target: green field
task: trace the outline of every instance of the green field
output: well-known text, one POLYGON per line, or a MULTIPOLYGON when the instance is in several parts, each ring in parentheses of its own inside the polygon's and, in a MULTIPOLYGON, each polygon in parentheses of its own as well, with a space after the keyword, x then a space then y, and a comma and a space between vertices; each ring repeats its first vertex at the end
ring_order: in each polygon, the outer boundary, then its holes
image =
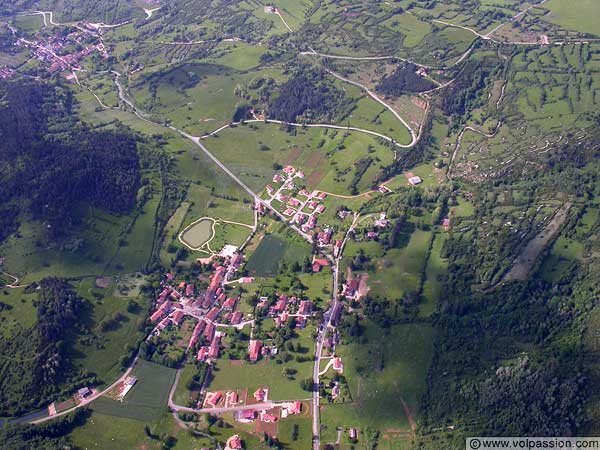
POLYGON ((170 388, 174 380, 175 370, 143 360, 139 360, 131 374, 139 379, 122 403, 103 397, 93 402, 93 410, 98 413, 143 421, 155 421, 160 417, 166 405, 170 388))
POLYGON ((258 277, 273 276, 277 271, 280 260, 284 257, 288 246, 287 242, 273 235, 266 235, 261 241, 259 245, 246 264, 246 270, 251 274, 258 277))
POLYGON ((446 234, 438 233, 434 235, 434 239, 427 262, 426 271, 426 276, 423 288, 423 294, 425 302, 419 306, 419 310, 420 316, 427 317, 434 313, 442 293, 444 284, 442 278, 446 271, 448 263, 441 256, 441 251, 444 243, 447 238, 446 234))
POLYGON ((597 36, 600 35, 600 26, 597 19, 600 15, 600 3, 595 0, 578 0, 575 5, 568 0, 548 0, 542 7, 549 10, 551 14, 550 21, 562 27, 584 33, 593 34, 597 36))
POLYGON ((357 171, 355 163, 362 158, 371 158, 371 162, 365 173, 360 177, 356 185, 359 192, 368 191, 372 186, 372 182, 380 167, 391 163, 393 159, 393 152, 372 137, 363 133, 313 128, 292 127, 289 131, 276 124, 254 123, 224 130, 216 137, 207 138, 203 143, 216 157, 255 191, 259 192, 270 183, 275 172, 274 164, 284 165, 291 164, 305 172, 304 182, 309 189, 318 189, 338 194, 351 194, 350 185, 357 171))
POLYGON ((405 410, 416 421, 418 417, 420 397, 424 391, 427 371, 431 360, 434 332, 430 325, 422 324, 411 324, 395 326, 388 330, 382 330, 372 323, 367 325, 362 343, 348 343, 337 348, 337 353, 341 354, 344 364, 344 375, 348 381, 353 400, 351 404, 335 405, 326 405, 323 409, 323 423, 328 427, 323 437, 324 442, 333 442, 336 426, 347 427, 351 426, 363 431, 370 429, 405 431, 410 431, 410 425, 405 410))
POLYGON ((431 232, 416 229, 410 234, 410 238, 405 248, 399 249, 392 249, 387 252, 385 256, 376 260, 375 270, 369 272, 369 277, 368 284, 371 289, 370 294, 377 295, 387 298, 399 298, 404 294, 410 292, 418 292, 420 288, 420 280, 427 252, 428 245, 431 238, 431 232))
MULTIPOLYGON (((219 360, 213 373, 214 377, 208 388, 212 391, 220 390, 248 388, 249 398, 257 388, 265 386, 270 388, 269 399, 278 400, 305 399, 310 397, 310 393, 301 388, 300 381, 311 376, 313 364, 313 360, 299 362, 294 359, 283 364, 278 364, 274 360, 262 359, 254 363, 224 360, 219 360), (289 379, 283 372, 284 367, 296 370, 293 381, 289 379)), ((308 327, 299 332, 298 338, 293 339, 294 344, 298 344, 305 348, 312 349, 314 342, 310 334, 314 328, 308 327)))
POLYGON ((143 332, 139 330, 140 322, 144 319, 141 299, 137 299, 136 304, 137 311, 131 312, 127 310, 128 299, 118 298, 113 295, 114 285, 112 281, 107 289, 102 289, 95 286, 95 277, 82 279, 77 287, 77 294, 88 300, 87 313, 83 321, 96 337, 90 341, 78 335, 71 336, 72 341, 71 358, 74 365, 95 374, 102 385, 111 384, 121 374, 121 356, 124 355, 128 346, 135 347, 139 339, 143 336, 143 332), (116 321, 112 318, 119 314, 120 319, 116 321), (108 323, 105 329, 101 327, 104 322, 108 323))

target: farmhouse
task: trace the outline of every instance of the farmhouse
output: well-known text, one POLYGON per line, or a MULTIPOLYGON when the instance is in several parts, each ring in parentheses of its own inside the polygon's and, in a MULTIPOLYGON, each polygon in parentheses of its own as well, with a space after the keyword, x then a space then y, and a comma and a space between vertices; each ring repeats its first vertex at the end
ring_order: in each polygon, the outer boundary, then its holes
POLYGON ((91 390, 87 387, 83 387, 83 388, 78 389, 77 393, 81 400, 85 398, 89 395, 91 394, 91 390))
POLYGON ((226 445, 226 450, 228 449, 231 450, 235 450, 242 449, 242 443, 240 438, 239 435, 233 435, 227 440, 226 445))
POLYGON ((172 303, 169 301, 165 301, 165 302, 161 304, 159 308, 154 312, 150 318, 151 321, 154 322, 158 321, 170 312, 172 308, 172 303))
POLYGON ((236 419, 238 422, 245 423, 249 423, 254 421, 256 414, 254 410, 242 410, 236 415, 236 419))
POLYGON ((418 184, 422 183, 422 179, 418 176, 413 176, 408 179, 408 181, 409 183, 414 186, 418 184))
POLYGON ((335 357, 333 360, 333 365, 332 363, 333 370, 341 374, 342 372, 343 374, 343 363, 341 357, 335 357))
POLYGON ((269 423, 273 423, 277 421, 278 420, 277 416, 270 414, 265 411, 262 411, 260 414, 260 419, 262 422, 269 423))
POLYGON ((254 392, 253 396, 256 401, 258 402, 262 402, 267 400, 268 394, 268 389, 266 388, 259 388, 258 390, 254 392))
POLYGON ((218 391, 214 392, 209 392, 206 394, 206 398, 205 402, 207 405, 211 407, 215 407, 219 402, 222 397, 222 393, 221 391, 218 391))
POLYGON ((175 312, 171 318, 172 323, 179 326, 184 316, 184 312, 180 310, 179 310, 175 312))
POLYGON ((299 401, 295 401, 288 405, 287 410, 289 414, 294 414, 292 415, 299 414, 300 414, 302 405, 303 404, 299 401))
POLYGON ((303 315, 309 315, 311 312, 312 308, 312 304, 309 300, 304 300, 300 302, 300 305, 298 310, 298 314, 303 315))
POLYGON ((318 242, 320 246, 324 246, 329 244, 331 240, 332 234, 332 230, 328 228, 325 229, 325 230, 318 232, 317 237, 318 242))
POLYGON ((223 309, 229 310, 233 310, 235 307, 237 300, 237 299, 233 297, 229 297, 224 303, 223 305, 223 309))
POLYGON ((233 313, 230 319, 230 324, 233 325, 237 325, 241 323, 243 316, 242 312, 238 311, 237 311, 233 313))
POLYGON ((343 287, 342 291, 342 295, 348 299, 356 299, 358 295, 359 281, 359 279, 355 278, 351 278, 346 281, 346 282, 343 287))
POLYGON ((227 404, 230 405, 238 403, 238 394, 234 391, 228 391, 226 395, 227 404))
POLYGON ((341 249, 342 247, 343 241, 339 240, 336 240, 334 243, 333 251, 334 253, 334 257, 338 258, 341 249))
POLYGON ((186 285, 185 294, 186 297, 190 297, 194 295, 195 288, 193 284, 190 283, 186 285))
POLYGON ((242 442, 240 438, 237 434, 232 435, 227 441, 225 445, 225 450, 238 450, 242 448, 242 442))

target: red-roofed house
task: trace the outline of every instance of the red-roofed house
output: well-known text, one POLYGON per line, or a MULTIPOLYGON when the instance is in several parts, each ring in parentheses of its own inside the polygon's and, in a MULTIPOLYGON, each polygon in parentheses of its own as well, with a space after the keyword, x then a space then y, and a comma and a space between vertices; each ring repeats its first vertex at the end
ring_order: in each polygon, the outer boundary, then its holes
POLYGON ((230 405, 238 403, 238 396, 237 392, 233 391, 230 391, 226 393, 227 403, 230 405))
POLYGON ((230 320, 230 324, 234 325, 238 325, 241 321, 243 317, 243 316, 242 312, 238 311, 237 311, 233 313, 230 320))
POLYGON ((223 309, 232 310, 235 308, 236 303, 237 299, 233 297, 229 297, 224 303, 223 305, 223 309))
POLYGON ((212 340, 213 337, 215 332, 215 325, 212 323, 208 323, 204 330, 203 336, 210 340, 212 340))
POLYGON ((268 394, 268 389, 264 388, 259 388, 258 390, 254 392, 253 396, 256 401, 258 402, 262 402, 267 400, 268 394))
POLYGON ((206 394, 206 398, 205 402, 208 406, 212 407, 216 406, 222 397, 222 392, 218 391, 214 392, 209 392, 206 394))
POLYGON ((214 336, 211 343, 208 353, 208 358, 215 359, 217 359, 219 355, 220 345, 220 340, 221 340, 220 336, 214 336))
POLYGON ((251 339, 249 343, 249 357, 250 361, 256 362, 258 359, 259 353, 262 346, 262 342, 258 340, 251 339))
POLYGON ((277 416, 270 414, 264 411, 260 413, 260 419, 262 422, 269 423, 273 423, 277 421, 278 420, 277 416))
POLYGON ((343 373, 343 363, 341 357, 335 357, 332 364, 333 370, 339 373, 343 373))
POLYGON ((342 294, 344 296, 347 298, 353 299, 357 297, 358 293, 359 284, 359 280, 357 278, 353 278, 347 280, 343 287, 342 294))
POLYGON ((186 285, 185 294, 186 297, 190 297, 194 295, 195 288, 193 284, 190 283, 186 285))
POLYGON ((219 308, 213 308, 206 314, 206 318, 212 321, 214 321, 218 316, 220 311, 219 308))
POLYGON ((171 318, 172 322, 176 325, 179 325, 181 322, 184 316, 184 312, 180 310, 179 310, 175 312, 171 318))
POLYGON ((283 170, 287 175, 291 174, 295 172, 295 168, 293 166, 287 165, 283 170))
POLYGON ((332 234, 332 231, 329 229, 325 229, 327 230, 321 231, 317 234, 317 239, 319 243, 319 245, 328 245, 330 242, 332 234))
POLYGON ((287 409, 289 414, 300 414, 302 405, 303 404, 299 401, 295 401, 290 404, 287 409))
POLYGON ((237 418, 238 421, 243 422, 250 422, 254 421, 256 414, 257 413, 253 410, 244 410, 239 413, 239 414, 237 418))
POLYGON ((242 449, 242 443, 240 437, 237 435, 233 435, 227 440, 226 445, 226 449, 233 450, 237 450, 242 449))
POLYGON ((335 257, 337 258, 342 247, 343 241, 341 240, 336 240, 334 244, 333 252, 335 257))
POLYGON ((172 307, 172 303, 169 301, 165 301, 165 302, 161 304, 159 308, 152 314, 151 318, 150 318, 152 322, 155 322, 159 320, 165 316, 169 313, 172 307))
POLYGON ((202 346, 199 350, 197 354, 197 360, 200 361, 205 361, 207 358, 208 351, 208 347, 204 346, 202 346))
POLYGON ((298 314, 305 315, 307 315, 311 313, 312 305, 311 301, 306 300, 300 301, 300 305, 298 310, 298 314))

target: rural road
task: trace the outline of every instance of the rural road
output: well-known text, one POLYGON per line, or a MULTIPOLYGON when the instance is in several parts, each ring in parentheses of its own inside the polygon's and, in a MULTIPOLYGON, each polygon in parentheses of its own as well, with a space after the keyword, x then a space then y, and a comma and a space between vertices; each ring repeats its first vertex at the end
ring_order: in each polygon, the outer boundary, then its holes
POLYGON ((101 391, 95 393, 86 398, 80 403, 73 407, 60 412, 56 414, 32 421, 31 424, 39 424, 70 413, 78 409, 87 405, 98 398, 106 394, 115 388, 127 378, 130 374, 138 360, 138 356, 136 355, 132 362, 128 367, 124 373, 112 384, 108 387, 101 391))
POLYGON ((322 325, 319 330, 317 336, 315 350, 315 362, 313 368, 313 387, 312 398, 313 420, 313 450, 320 450, 320 421, 319 414, 320 402, 319 383, 320 361, 322 356, 323 344, 325 335, 331 324, 332 314, 338 303, 339 279, 339 260, 341 256, 341 252, 336 260, 333 270, 333 293, 331 305, 324 315, 322 325))

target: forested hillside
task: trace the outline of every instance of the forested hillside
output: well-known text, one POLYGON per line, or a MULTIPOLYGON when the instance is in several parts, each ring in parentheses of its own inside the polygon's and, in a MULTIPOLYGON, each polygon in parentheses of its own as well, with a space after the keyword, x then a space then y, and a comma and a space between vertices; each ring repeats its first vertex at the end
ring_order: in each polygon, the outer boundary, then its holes
POLYGON ((330 79, 327 79, 324 72, 307 70, 296 75, 280 87, 278 94, 270 103, 268 107, 269 116, 287 122, 296 122, 302 115, 306 119, 317 122, 322 120, 327 122, 345 117, 352 110, 352 101, 344 97, 344 92, 334 86, 330 79))
POLYGON ((83 304, 70 285, 63 280, 55 278, 44 279, 39 285, 35 325, 30 329, 24 329, 9 338, 0 338, 0 353, 5 356, 13 355, 9 358, 3 358, 0 365, 0 415, 8 416, 26 412, 43 405, 64 388, 71 389, 75 384, 90 381, 89 375, 72 369, 67 353, 68 349, 65 342, 68 332, 75 327, 81 316, 83 304))
POLYGON ((0 217, 0 241, 14 229, 19 215, 28 212, 36 218, 45 222, 53 236, 65 235, 75 220, 74 211, 78 202, 86 201, 95 206, 115 212, 125 212, 133 206, 140 182, 139 165, 135 136, 123 128, 116 130, 95 130, 78 121, 73 112, 73 101, 70 91, 56 84, 31 82, 0 84, 2 103, 0 107, 0 165, 2 169, 0 193, 3 199, 0 217))

